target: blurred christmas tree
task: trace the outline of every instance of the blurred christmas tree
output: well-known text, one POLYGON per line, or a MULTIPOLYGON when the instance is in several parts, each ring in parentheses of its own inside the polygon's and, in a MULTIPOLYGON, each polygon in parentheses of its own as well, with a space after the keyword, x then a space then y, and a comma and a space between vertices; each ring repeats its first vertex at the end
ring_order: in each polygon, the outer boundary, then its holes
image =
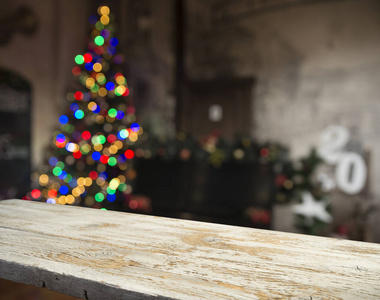
POLYGON ((72 70, 73 75, 77 78, 81 87, 69 94, 67 98, 71 102, 66 113, 59 118, 60 130, 55 132, 52 144, 53 155, 49 159, 49 163, 41 167, 39 172, 32 174, 33 189, 24 199, 45 201, 49 203, 74 204, 92 207, 103 207, 121 210, 130 200, 131 186, 129 182, 133 180, 135 176, 131 160, 134 156, 134 151, 129 147, 137 141, 143 130, 136 121, 135 110, 129 91, 126 79, 119 70, 123 59, 122 55, 117 54, 115 48, 118 44, 118 40, 113 36, 115 26, 110 21, 110 9, 106 6, 102 6, 98 8, 99 17, 94 15, 89 18, 92 28, 91 36, 87 51, 74 57, 76 65, 72 70))

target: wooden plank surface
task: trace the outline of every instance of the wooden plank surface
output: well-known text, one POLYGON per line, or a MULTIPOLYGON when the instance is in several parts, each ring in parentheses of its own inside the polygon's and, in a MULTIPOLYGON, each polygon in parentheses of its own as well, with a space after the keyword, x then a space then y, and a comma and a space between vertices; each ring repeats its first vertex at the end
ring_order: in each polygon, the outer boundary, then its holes
POLYGON ((18 200, 0 201, 0 278, 48 288, 66 294, 87 299, 148 299, 152 298, 167 299, 326 299, 380 299, 380 245, 374 244, 293 234, 214 224, 83 208, 48 204, 18 200))

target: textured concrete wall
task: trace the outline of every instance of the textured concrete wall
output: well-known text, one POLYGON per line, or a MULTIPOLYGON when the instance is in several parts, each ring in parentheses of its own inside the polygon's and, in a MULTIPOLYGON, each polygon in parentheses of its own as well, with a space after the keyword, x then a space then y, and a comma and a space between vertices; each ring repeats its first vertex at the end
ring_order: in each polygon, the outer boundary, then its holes
MULTIPOLYGON (((246 8, 254 2, 240 1, 227 2, 218 0, 209 2, 196 0, 188 2, 188 32, 186 61, 188 74, 192 79, 209 78, 254 76, 257 80, 253 99, 251 135, 262 141, 270 140, 280 142, 290 147, 292 156, 296 158, 307 154, 311 147, 320 145, 320 136, 324 128, 330 125, 343 125, 350 130, 353 141, 370 154, 369 193, 378 199, 380 195, 380 144, 379 138, 380 126, 378 119, 380 111, 380 1, 373 0, 326 1, 318 4, 300 5, 264 11, 246 8)), ((335 193, 331 196, 335 209, 336 221, 343 222, 353 214, 358 202, 367 200, 335 193)), ((279 228, 291 230, 292 216, 286 209, 290 217, 287 221, 281 217, 279 228)), ((380 240, 379 233, 373 233, 375 240, 380 240)), ((380 218, 372 217, 373 222, 380 218)))

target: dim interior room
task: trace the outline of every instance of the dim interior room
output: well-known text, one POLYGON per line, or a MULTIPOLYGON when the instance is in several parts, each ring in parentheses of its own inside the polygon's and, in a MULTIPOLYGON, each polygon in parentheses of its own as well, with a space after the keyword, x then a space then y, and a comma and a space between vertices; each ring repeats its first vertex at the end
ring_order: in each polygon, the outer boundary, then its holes
MULTIPOLYGON (((2 0, 0 12, 0 200, 15 199, 85 207, 314 235, 376 243, 380 242, 380 106, 380 2, 376 0, 234 0, 114 0, 110 1, 70 0, 2 0)), ((0 281, 5 299, 15 291, 12 284, 0 281)), ((31 293, 28 287, 18 290, 26 296, 31 293)), ((50 299, 69 299, 60 294, 50 299)))
POLYGON ((21 199, 67 205, 74 205, 283 231, 294 232, 380 243, 380 139, 380 87, 380 2, 376 0, 293 0, 275 1, 175 0, 53 1, 2 0, 0 14, 0 199, 21 199), (111 11, 97 9, 103 5, 111 11))

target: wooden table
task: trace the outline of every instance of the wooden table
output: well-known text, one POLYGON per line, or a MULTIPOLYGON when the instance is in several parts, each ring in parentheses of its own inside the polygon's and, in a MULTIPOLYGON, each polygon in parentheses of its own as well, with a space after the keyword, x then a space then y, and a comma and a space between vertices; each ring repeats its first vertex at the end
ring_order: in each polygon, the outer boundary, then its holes
POLYGON ((301 235, 206 223, 84 208, 48 204, 18 200, 0 201, 0 278, 47 288, 66 294, 91 300, 103 299, 213 299, 380 299, 380 245, 375 244, 301 235))

